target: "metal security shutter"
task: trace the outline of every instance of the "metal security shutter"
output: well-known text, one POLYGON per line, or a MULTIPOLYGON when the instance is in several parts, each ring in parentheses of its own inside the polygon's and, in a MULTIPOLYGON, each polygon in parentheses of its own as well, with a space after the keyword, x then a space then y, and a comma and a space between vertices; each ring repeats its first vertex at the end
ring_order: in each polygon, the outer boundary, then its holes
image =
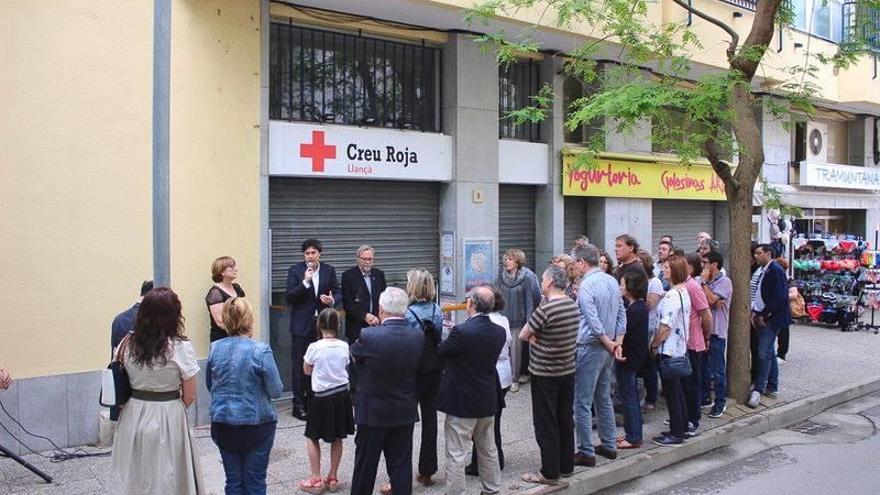
POLYGON ((666 235, 672 235, 674 245, 683 249, 685 253, 694 252, 697 248, 695 238, 699 232, 704 231, 715 237, 714 218, 714 203, 710 201, 678 200, 654 200, 652 206, 652 251, 654 251, 661 236, 666 235))
POLYGON ((569 252, 576 239, 587 232, 587 198, 569 196, 564 198, 564 252, 569 252))
POLYGON ((272 254, 271 258, 273 291, 284 291, 287 271, 291 265, 302 261, 301 242, 310 237, 318 238, 323 244, 322 261, 335 266, 338 275, 355 264, 356 250, 362 244, 369 244, 376 249, 376 267, 384 271, 389 285, 405 286, 407 270, 419 267, 427 268, 436 278, 438 270, 439 248, 439 185, 430 183, 304 179, 296 178, 271 178, 270 183, 269 214, 272 254))
POLYGON ((502 256, 507 249, 520 249, 526 254, 526 266, 535 269, 536 235, 535 206, 535 190, 534 186, 509 185, 499 185, 499 255, 502 256))

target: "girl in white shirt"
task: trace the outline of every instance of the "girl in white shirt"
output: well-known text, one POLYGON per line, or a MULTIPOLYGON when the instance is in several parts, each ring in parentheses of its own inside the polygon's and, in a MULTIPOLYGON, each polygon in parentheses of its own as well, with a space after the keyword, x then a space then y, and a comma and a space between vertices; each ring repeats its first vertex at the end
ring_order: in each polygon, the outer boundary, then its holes
POLYGON ((310 400, 305 433, 311 472, 311 477, 300 482, 298 487, 308 493, 320 493, 327 489, 334 492, 338 489, 338 471, 343 449, 342 440, 355 431, 347 368, 350 357, 348 344, 337 338, 339 326, 339 315, 333 308, 326 308, 318 316, 317 327, 323 337, 308 347, 304 356, 303 370, 306 375, 311 375, 312 396, 310 400), (321 478, 320 459, 321 461, 320 440, 331 444, 331 454, 330 469, 326 478, 321 478))

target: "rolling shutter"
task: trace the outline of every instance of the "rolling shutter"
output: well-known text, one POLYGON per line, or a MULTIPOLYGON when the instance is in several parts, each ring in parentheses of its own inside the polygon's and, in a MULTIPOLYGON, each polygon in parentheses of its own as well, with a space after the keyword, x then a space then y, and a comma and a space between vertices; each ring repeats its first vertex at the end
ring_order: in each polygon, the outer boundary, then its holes
POLYGON ((710 201, 676 200, 654 200, 652 206, 652 252, 656 250, 660 237, 664 235, 672 235, 674 245, 683 249, 686 254, 696 251, 696 235, 702 231, 708 232, 714 239, 715 234, 714 221, 714 203, 710 201))
POLYGON ((581 197, 568 196, 564 198, 564 239, 563 252, 569 252, 576 239, 587 232, 587 198, 581 197))
POLYGON ((535 190, 534 186, 509 185, 499 185, 499 259, 507 249, 520 249, 526 254, 526 266, 534 270, 535 265, 536 241, 535 198, 535 190))
POLYGON ((271 233, 271 274, 273 291, 285 291, 287 268, 303 260, 300 245, 304 239, 313 237, 322 241, 323 249, 321 260, 334 266, 339 277, 347 269, 355 265, 357 247, 368 243, 376 249, 376 268, 384 270, 388 284, 404 287, 408 269, 421 267, 427 269, 437 278, 439 251, 439 185, 434 183, 374 181, 330 180, 272 177, 270 181, 269 222, 271 233))

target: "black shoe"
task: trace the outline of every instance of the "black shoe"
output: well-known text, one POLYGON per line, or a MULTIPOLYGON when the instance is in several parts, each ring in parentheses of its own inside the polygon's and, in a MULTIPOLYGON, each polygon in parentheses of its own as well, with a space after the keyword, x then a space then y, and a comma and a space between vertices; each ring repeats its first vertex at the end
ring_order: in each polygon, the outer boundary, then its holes
POLYGON ((299 406, 294 406, 292 410, 292 416, 300 420, 305 421, 307 418, 307 413, 303 407, 299 406))
POLYGON ((578 452, 574 456, 574 464, 581 466, 594 467, 596 464, 596 460, 595 456, 591 456, 578 452))
POLYGON ((610 449, 601 444, 595 447, 595 454, 604 457, 608 459, 613 460, 617 458, 617 453, 616 449, 610 449))
POLYGON ((669 446, 680 445, 684 443, 684 439, 676 437, 669 435, 670 436, 661 435, 652 439, 652 442, 658 445, 663 446, 669 446))
POLYGON ((479 476, 478 468, 474 465, 470 464, 466 466, 465 470, 465 474, 468 476, 479 476))

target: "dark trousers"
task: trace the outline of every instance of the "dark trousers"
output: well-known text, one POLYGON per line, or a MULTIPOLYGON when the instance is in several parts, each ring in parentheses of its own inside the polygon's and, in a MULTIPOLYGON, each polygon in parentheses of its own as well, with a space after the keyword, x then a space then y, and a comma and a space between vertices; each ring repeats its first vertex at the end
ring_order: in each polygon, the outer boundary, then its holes
POLYGON ((699 426, 701 417, 702 391, 702 362, 704 359, 705 351, 698 352, 693 350, 688 349, 687 353, 691 366, 692 372, 690 376, 684 378, 683 384, 687 418, 693 424, 695 428, 699 426))
POLYGON ((437 417, 437 411, 434 404, 439 388, 441 377, 441 372, 428 374, 422 374, 417 377, 416 390, 419 405, 421 422, 421 433, 418 468, 418 473, 425 476, 432 476, 438 471, 437 439, 438 432, 437 417))
POLYGON ((624 428, 626 440, 632 444, 640 444, 643 440, 643 428, 641 412, 637 382, 636 372, 626 368, 617 363, 615 366, 615 374, 617 382, 617 392, 622 408, 624 419, 624 428))
POLYGON ((783 326, 780 330, 777 340, 777 356, 782 359, 786 359, 786 356, 789 349, 790 333, 790 326, 783 326))
MULTIPOLYGON (((501 389, 499 383, 497 392, 498 402, 497 411, 494 418, 494 439, 499 463, 499 467, 502 471, 505 465, 502 445, 501 432, 501 418, 503 410, 505 407, 505 398, 509 388, 501 389)), ((472 455, 470 464, 467 469, 478 471, 478 466, 476 446, 475 443, 472 447, 472 455)))
POLYGON ((291 345, 292 379, 292 401, 293 407, 305 408, 307 404, 306 400, 310 392, 310 376, 303 373, 303 360, 307 347, 316 339, 307 337, 293 336, 291 345))
POLYGON ((412 491, 412 447, 413 425, 386 427, 375 427, 364 425, 357 425, 357 432, 355 438, 355 460, 350 494, 356 495, 373 495, 380 454, 384 455, 393 495, 410 495, 412 491))
POLYGON ((643 379, 645 390, 645 404, 656 404, 659 393, 658 373, 656 360, 652 358, 648 358, 639 372, 638 376, 643 379))
POLYGON ((671 435, 678 438, 684 438, 684 433, 687 429, 687 408, 685 401, 681 378, 662 379, 663 392, 666 399, 669 416, 669 423, 671 435))
POLYGON ((541 475, 549 479, 558 479, 562 473, 572 473, 574 468, 574 423, 572 414, 574 397, 575 374, 558 377, 533 376, 531 383, 533 423, 541 457, 541 475))
POLYGON ((520 348, 521 352, 520 367, 521 365, 520 376, 527 376, 531 373, 529 372, 530 354, 530 342, 522 342, 520 348))
POLYGON ((751 381, 754 384, 756 380, 758 372, 759 355, 758 348, 758 330, 753 326, 750 327, 750 349, 751 365, 750 369, 751 381))

